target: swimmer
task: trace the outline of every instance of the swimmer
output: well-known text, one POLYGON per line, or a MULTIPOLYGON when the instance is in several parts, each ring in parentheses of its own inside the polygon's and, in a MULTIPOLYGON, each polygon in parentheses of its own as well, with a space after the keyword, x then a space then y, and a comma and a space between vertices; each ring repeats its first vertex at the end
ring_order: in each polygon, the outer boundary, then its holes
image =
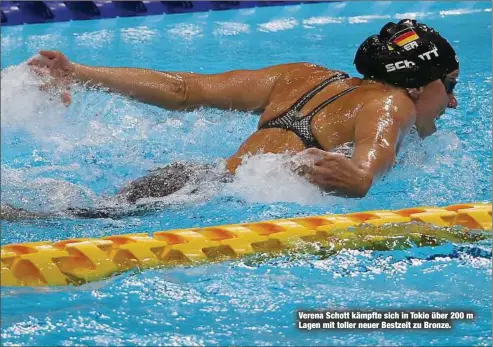
MULTIPOLYGON (((448 107, 457 108, 457 101, 453 92, 459 73, 459 63, 454 48, 435 30, 414 20, 404 19, 397 23, 389 22, 378 33, 367 38, 357 50, 354 63, 362 78, 352 77, 343 72, 308 63, 291 63, 267 67, 259 70, 237 70, 216 74, 203 74, 183 72, 165 72, 146 69, 89 66, 71 62, 63 53, 55 51, 41 51, 40 56, 28 61, 33 68, 47 70, 55 80, 70 85, 77 82, 101 87, 145 103, 171 110, 191 110, 202 107, 255 112, 260 115, 257 131, 247 138, 235 153, 225 160, 227 171, 233 175, 245 156, 263 153, 302 153, 309 163, 297 167, 295 171, 323 190, 350 197, 363 197, 379 177, 392 168, 403 137, 414 127, 423 139, 436 131, 435 121, 448 107), (352 142, 354 149, 350 158, 334 151, 337 147, 352 142)), ((180 189, 196 170, 171 166, 129 184, 120 192, 130 203, 147 196, 164 196, 180 189)))

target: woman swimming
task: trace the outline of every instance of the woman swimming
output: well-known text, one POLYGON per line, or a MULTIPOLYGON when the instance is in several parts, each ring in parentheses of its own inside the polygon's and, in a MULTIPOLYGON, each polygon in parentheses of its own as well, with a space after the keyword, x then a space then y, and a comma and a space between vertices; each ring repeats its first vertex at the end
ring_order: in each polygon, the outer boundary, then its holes
MULTIPOLYGON (((346 73, 307 63, 296 63, 277 65, 258 70, 238 70, 217 74, 202 74, 179 72, 169 72, 132 68, 92 67, 71 62, 62 52, 43 51, 28 63, 35 69, 47 69, 57 83, 69 83, 79 82, 102 87, 143 102, 172 110, 187 110, 204 107, 258 112, 260 117, 257 131, 247 138, 235 153, 226 159, 226 169, 233 175, 245 156, 262 153, 304 153, 313 163, 296 168, 300 174, 322 189, 344 195, 358 197, 365 196, 375 180, 393 166, 396 154, 404 136, 414 125, 421 137, 425 137, 436 131, 435 121, 447 107, 458 107, 453 92, 459 73, 459 62, 454 49, 436 30, 414 20, 405 19, 397 23, 389 22, 375 35, 368 37, 358 49, 353 63, 364 78, 349 77, 346 73), (355 143, 351 158, 330 151, 344 143, 355 143)), ((188 167, 175 164, 166 167, 129 184, 121 190, 120 195, 132 203, 143 197, 165 196, 179 190, 197 171, 199 167, 188 167)))

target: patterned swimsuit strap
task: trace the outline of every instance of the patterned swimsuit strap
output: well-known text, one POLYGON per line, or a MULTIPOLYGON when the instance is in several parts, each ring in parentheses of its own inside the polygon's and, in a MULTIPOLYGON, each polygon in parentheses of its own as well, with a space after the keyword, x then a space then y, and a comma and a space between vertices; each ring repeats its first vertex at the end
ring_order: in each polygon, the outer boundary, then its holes
POLYGON ((333 102, 339 98, 345 95, 358 88, 356 85, 345 90, 338 94, 333 96, 322 103, 310 112, 304 117, 302 118, 310 118, 317 114, 317 113, 329 104, 333 102))
POLYGON ((291 112, 299 112, 304 105, 316 94, 326 87, 328 85, 338 80, 344 79, 350 77, 346 74, 342 74, 338 73, 334 75, 333 75, 314 88, 303 95, 286 113, 291 112))

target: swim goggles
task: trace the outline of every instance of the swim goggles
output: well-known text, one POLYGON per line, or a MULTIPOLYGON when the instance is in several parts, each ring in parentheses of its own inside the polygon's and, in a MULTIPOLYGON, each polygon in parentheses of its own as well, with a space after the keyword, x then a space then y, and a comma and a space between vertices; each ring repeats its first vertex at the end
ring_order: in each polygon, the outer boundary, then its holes
POLYGON ((440 78, 442 82, 444 85, 446 93, 449 94, 453 93, 453 91, 457 83, 457 80, 446 75, 444 75, 444 76, 440 78))

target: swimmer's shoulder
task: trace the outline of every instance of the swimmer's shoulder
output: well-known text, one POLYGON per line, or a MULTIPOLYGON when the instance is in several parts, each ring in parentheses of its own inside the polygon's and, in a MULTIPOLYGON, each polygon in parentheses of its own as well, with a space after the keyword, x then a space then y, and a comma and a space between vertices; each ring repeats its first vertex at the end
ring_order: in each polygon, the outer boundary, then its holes
POLYGON ((335 73, 345 73, 345 72, 328 68, 321 65, 316 64, 308 62, 295 62, 293 63, 287 63, 281 64, 274 66, 278 69, 284 72, 286 76, 293 75, 303 75, 307 76, 313 74, 331 75, 335 73))
POLYGON ((362 107, 358 113, 358 118, 364 118, 366 122, 369 117, 375 119, 389 115, 393 118, 392 119, 400 124, 404 127, 408 127, 414 123, 416 115, 416 111, 415 104, 404 90, 395 88, 389 89, 384 88, 380 89, 374 89, 366 91, 360 90, 362 94, 360 99, 362 107))
POLYGON ((329 68, 321 65, 308 62, 302 62, 297 64, 297 70, 298 71, 294 70, 299 73, 304 73, 308 75, 312 75, 312 74, 325 76, 327 77, 331 76, 335 74, 348 74, 347 72, 339 70, 329 68))
POLYGON ((326 67, 308 62, 299 62, 295 63, 290 63, 279 65, 279 68, 282 69, 282 77, 277 85, 285 87, 297 85, 299 86, 304 85, 308 85, 312 86, 336 74, 345 74, 345 72, 337 70, 330 69, 326 67))

